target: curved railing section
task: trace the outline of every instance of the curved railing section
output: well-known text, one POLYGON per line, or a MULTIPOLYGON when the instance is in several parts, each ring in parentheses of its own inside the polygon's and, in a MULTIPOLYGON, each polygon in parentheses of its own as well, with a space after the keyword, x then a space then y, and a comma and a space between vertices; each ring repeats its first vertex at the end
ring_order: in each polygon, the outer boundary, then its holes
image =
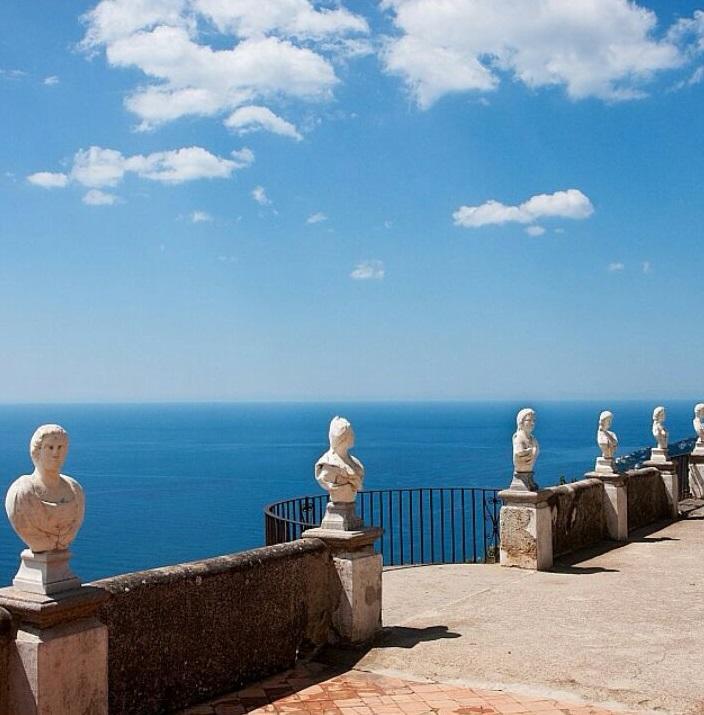
MULTIPOLYGON (((357 512, 367 526, 381 526, 385 530, 377 548, 383 554, 385 566, 395 565, 498 562, 500 501, 497 490, 461 487, 428 487, 420 488, 360 491, 357 496, 357 512)), ((267 545, 289 542, 299 538, 304 530, 318 526, 322 520, 327 500, 327 494, 278 501, 265 508, 265 532, 267 545)))

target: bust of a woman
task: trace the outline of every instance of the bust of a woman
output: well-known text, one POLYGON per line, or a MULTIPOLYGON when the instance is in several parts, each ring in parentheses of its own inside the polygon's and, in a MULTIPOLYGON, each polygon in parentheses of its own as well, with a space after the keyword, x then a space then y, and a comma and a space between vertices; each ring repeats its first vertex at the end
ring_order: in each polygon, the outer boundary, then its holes
POLYGON ((30 441, 30 455, 35 468, 32 474, 20 476, 10 487, 7 493, 5 505, 11 525, 33 553, 58 550, 66 550, 74 539, 83 521, 84 515, 84 495, 81 486, 73 479, 60 473, 66 457, 69 442, 67 432, 58 425, 43 425, 36 430, 30 441))
POLYGON ((613 459, 614 454, 618 445, 618 439, 615 433, 610 429, 613 421, 613 414, 609 411, 603 411, 599 417, 597 436, 597 443, 602 453, 602 457, 609 460, 613 459))
POLYGON ((364 473, 364 468, 361 462, 348 452, 354 445, 354 433, 350 423, 346 418, 335 416, 331 422, 329 430, 330 449, 322 455, 315 465, 315 477, 319 485, 329 493, 330 501, 334 504, 355 502, 357 491, 362 488, 364 473))
POLYGON ((664 406, 657 406, 654 411, 652 417, 653 422, 652 427, 652 433, 656 441, 658 450, 666 450, 668 446, 668 432, 664 425, 666 417, 666 412, 664 406))

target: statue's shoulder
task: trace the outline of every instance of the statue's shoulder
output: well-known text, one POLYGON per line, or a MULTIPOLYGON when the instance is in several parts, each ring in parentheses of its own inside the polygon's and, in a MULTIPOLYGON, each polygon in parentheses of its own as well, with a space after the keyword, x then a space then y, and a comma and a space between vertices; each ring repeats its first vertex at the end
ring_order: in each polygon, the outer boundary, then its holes
POLYGON ((362 463, 359 459, 352 455, 349 455, 353 464, 357 467, 359 471, 364 472, 364 467, 362 463))
POLYGON ((79 483, 73 478, 69 476, 62 474, 61 477, 68 485, 72 492, 78 496, 83 497, 83 489, 79 483))
POLYGON ((26 495, 33 493, 33 484, 32 475, 22 475, 15 480, 10 486, 7 493, 8 500, 11 495, 16 498, 21 498, 26 495))

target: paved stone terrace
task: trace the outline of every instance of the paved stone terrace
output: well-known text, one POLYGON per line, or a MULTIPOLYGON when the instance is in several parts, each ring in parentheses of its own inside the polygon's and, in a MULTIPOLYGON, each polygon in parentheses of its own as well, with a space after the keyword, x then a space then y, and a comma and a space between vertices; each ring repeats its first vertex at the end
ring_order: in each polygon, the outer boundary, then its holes
POLYGON ((196 706, 182 712, 181 715, 228 715, 284 713, 288 715, 471 715, 513 715, 533 713, 543 715, 610 715, 610 711, 558 700, 529 698, 494 690, 479 690, 428 681, 414 681, 353 670, 337 673, 329 666, 314 662, 299 665, 294 669, 206 705, 196 706))

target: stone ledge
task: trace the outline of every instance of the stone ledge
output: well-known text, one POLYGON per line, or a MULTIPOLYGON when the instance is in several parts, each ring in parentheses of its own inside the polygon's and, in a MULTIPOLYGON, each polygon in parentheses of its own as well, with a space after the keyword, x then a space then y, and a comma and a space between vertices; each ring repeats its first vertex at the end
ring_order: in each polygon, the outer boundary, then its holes
POLYGON ((267 563, 325 550, 324 543, 301 539, 296 541, 195 561, 109 577, 89 584, 112 593, 119 593, 159 584, 164 585, 180 583, 190 578, 195 579, 250 569, 267 563))
POLYGON ((0 589, 0 607, 4 608, 11 613, 13 617, 23 623, 42 629, 48 628, 64 623, 94 616, 99 608, 109 597, 109 593, 99 588, 88 586, 83 586, 77 589, 52 596, 21 591, 13 587, 0 589))
POLYGON ((355 531, 347 531, 316 528, 306 530, 302 535, 303 539, 319 539, 334 551, 355 551, 371 545, 383 535, 383 529, 379 527, 372 527, 355 531))
POLYGON ((630 476, 624 473, 607 474, 593 471, 585 473, 585 476, 590 480, 597 480, 602 483, 617 486, 625 485, 630 476))
POLYGON ((535 492, 515 490, 508 489, 500 491, 498 495, 503 501, 505 505, 527 504, 538 505, 546 505, 553 493, 553 488, 547 488, 535 492))

